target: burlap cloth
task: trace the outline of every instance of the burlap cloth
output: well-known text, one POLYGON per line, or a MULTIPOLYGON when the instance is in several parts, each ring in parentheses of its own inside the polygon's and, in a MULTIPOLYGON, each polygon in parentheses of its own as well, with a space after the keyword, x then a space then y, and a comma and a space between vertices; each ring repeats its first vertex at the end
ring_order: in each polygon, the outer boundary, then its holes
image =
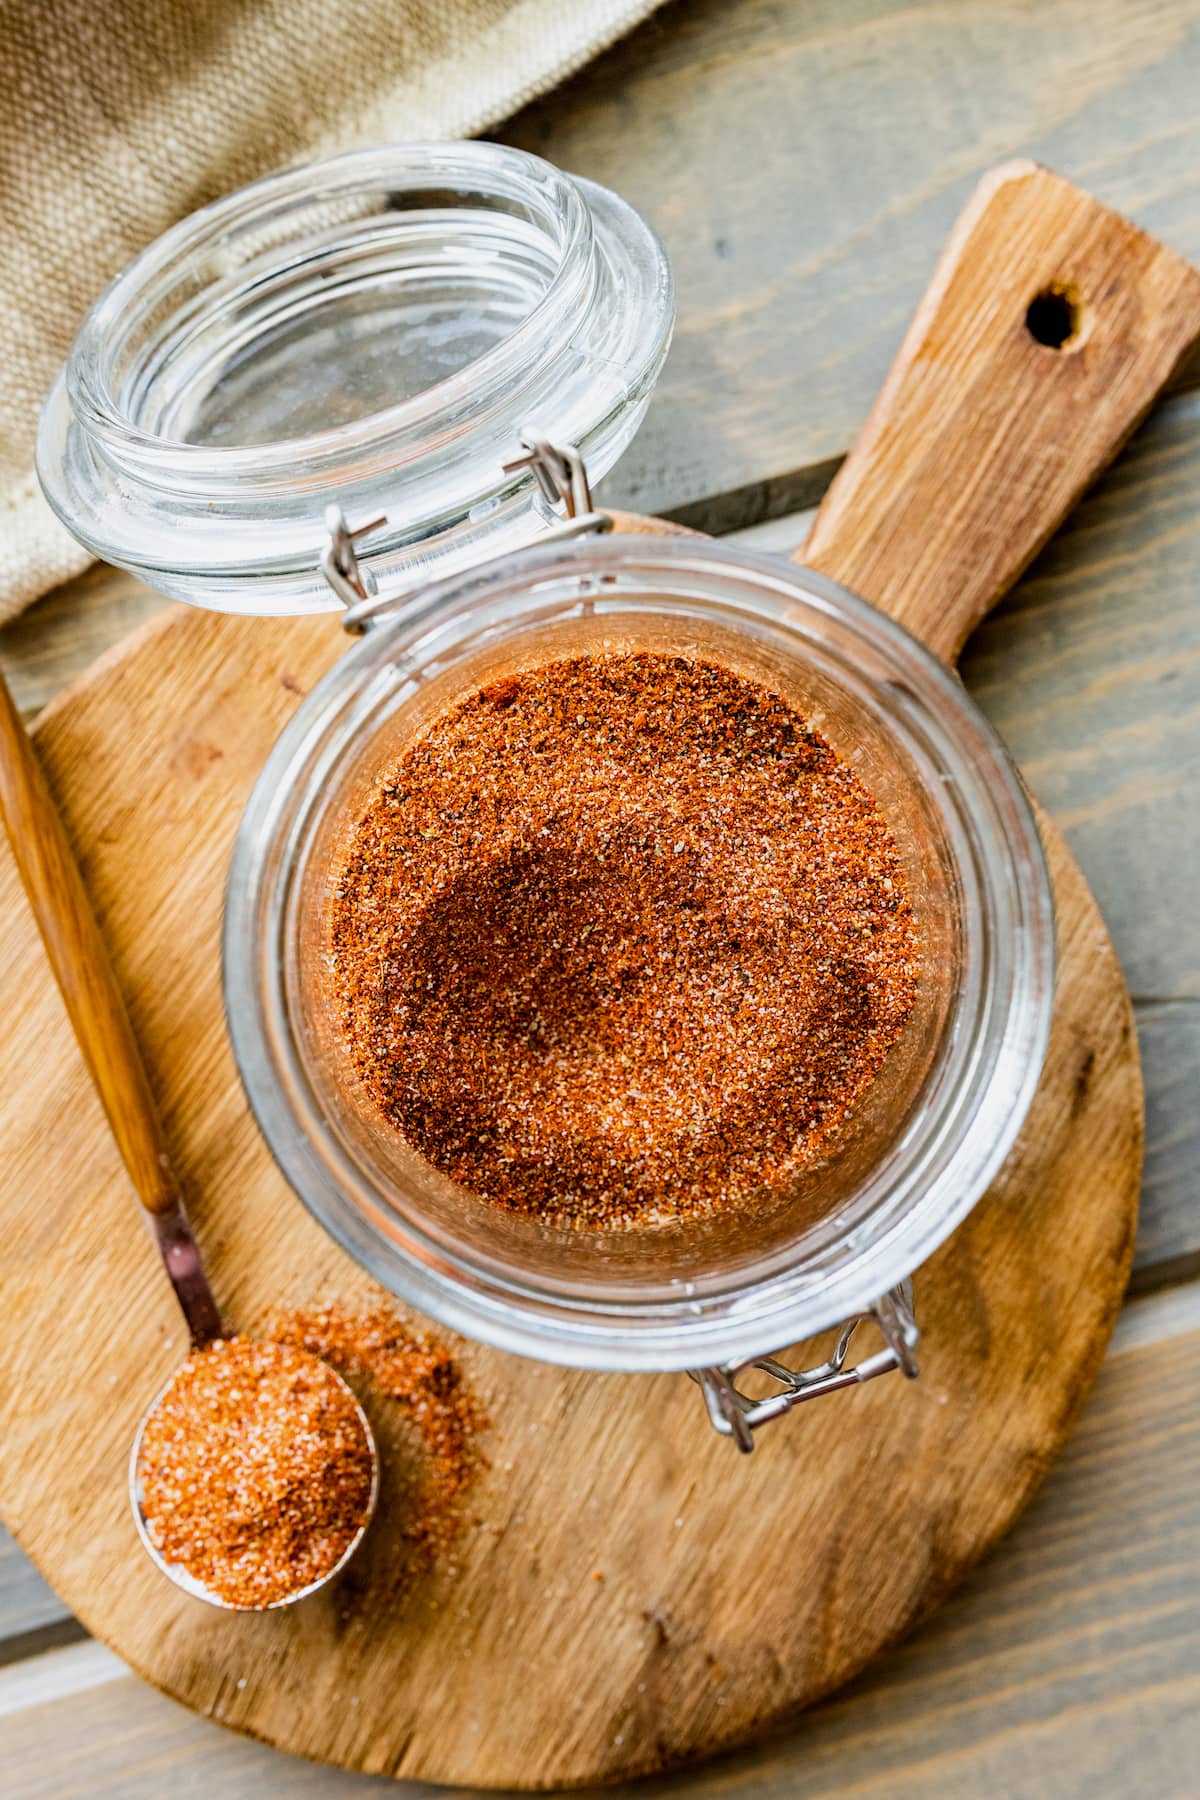
POLYGON ((48 510, 32 472, 38 410, 86 309, 111 276, 153 237, 190 210, 267 171, 339 149, 380 141, 465 136, 480 132, 559 81, 653 10, 660 0, 0 0, 0 508, 0 622, 84 566, 89 559, 48 510))

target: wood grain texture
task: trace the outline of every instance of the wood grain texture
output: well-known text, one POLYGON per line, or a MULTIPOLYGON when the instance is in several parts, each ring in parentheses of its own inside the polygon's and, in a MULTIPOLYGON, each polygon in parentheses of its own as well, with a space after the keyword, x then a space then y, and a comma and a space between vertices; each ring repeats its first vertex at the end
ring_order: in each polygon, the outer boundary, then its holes
POLYGON ((1035 792, 1055 817, 1088 875, 1113 934, 1135 997, 1158 1001, 1200 997, 1200 920, 1194 900, 1200 883, 1200 837, 1193 828, 1200 791, 1200 610, 1197 606, 1197 571, 1200 566, 1200 395, 1172 401, 1151 416, 1127 451, 1067 524, 1005 605, 976 631, 960 668, 974 695, 997 724, 1035 792))
POLYGON ((180 1193, 170 1167, 147 1078, 82 879, 30 739, 21 722, 6 683, 0 677, 0 822, 77 1040, 138 1199, 149 1213, 160 1216, 180 1206, 180 1193))
MULTIPOLYGON (((993 1191, 917 1281, 925 1339, 925 1378, 910 1388, 884 1381, 797 1416, 742 1463, 709 1430, 686 1380, 572 1375, 464 1345, 462 1355, 497 1422, 490 1472, 457 1566, 382 1615, 368 1576, 342 1625, 327 1595, 292 1613, 229 1622, 166 1588, 139 1551, 125 1505, 123 1459, 141 1405, 181 1352, 179 1328, 151 1255, 123 1232, 124 1182, 5 864, 0 874, 0 907, 12 924, 0 946, 0 973, 20 1024, 0 1050, 9 1231, 0 1289, 0 1430, 9 1449, 0 1478, 3 1515, 83 1621, 156 1683, 224 1722, 319 1756, 388 1773, 488 1784, 577 1781, 647 1769, 739 1740, 843 1679, 938 1600, 1020 1509, 1042 1477, 1099 1363, 1128 1265, 1135 1207, 1139 1093, 1124 985, 1093 902, 1058 846, 1062 979, 1050 1064, 1023 1137, 993 1191), (73 1216, 83 1183, 91 1205, 73 1216)), ((51 707, 37 734, 165 1109, 165 1123, 222 1301, 252 1331, 271 1303, 362 1290, 363 1278, 312 1224, 282 1183, 251 1123, 229 1059, 217 982, 220 894, 236 820, 270 741, 340 645, 329 621, 237 621, 171 610, 51 707), (118 724, 136 713, 137 746, 118 724)))
POLYGON ((911 0, 676 0, 561 90, 525 111, 500 136, 616 188, 657 227, 676 267, 680 307, 676 342, 644 428, 604 487, 611 501, 722 532, 817 500, 873 401, 953 222, 982 171, 1010 156, 1028 156, 1057 168, 1193 261, 1200 261, 1200 19, 1192 0, 1133 7, 1120 0, 965 0, 934 8, 911 0))
MULTIPOLYGON (((606 1791, 615 1800, 897 1800, 1081 1800, 1117 1793, 1193 1800, 1200 1729, 1200 1386, 1195 1379, 1200 1332, 1170 1335, 1110 1357, 1064 1454, 1015 1533, 916 1636, 839 1698, 815 1709, 786 1734, 701 1769, 606 1791)), ((10 1771, 5 1800, 144 1800, 219 1792, 244 1800, 365 1800, 397 1791, 390 1784, 286 1759, 189 1713, 127 1678, 76 1690, 0 1719, 0 1765, 10 1771)))
MULTIPOLYGON (((1148 1103, 1145 1172, 1133 1280, 1143 1290, 1200 1270, 1200 1216, 1195 1203, 1200 1049, 1200 835, 1178 829, 1178 820, 1194 816, 1200 789, 1200 615, 1194 602, 1200 549, 1200 394, 1173 399, 1156 411, 1007 600, 975 633, 961 663, 964 678, 1058 821, 1100 904, 1133 989, 1148 1103)), ((123 633, 126 618, 163 609, 163 601, 121 571, 96 569, 0 633, 0 654, 15 689, 43 702, 123 633)), ((0 1637, 68 1619, 68 1610, 10 1542, 0 1554, 0 1637)), ((802 514, 741 534, 752 547, 789 555, 804 541, 812 515, 802 514)))
MULTIPOLYGON (((1101 908, 1131 988, 1146 1079, 1146 1162, 1133 1281, 1141 1290, 1200 1270, 1200 1215, 1195 1198, 1200 1126, 1195 1102, 1200 1069, 1200 835, 1191 825, 1200 811, 1200 613, 1196 601, 1200 548, 1200 394, 1173 398, 1156 411, 1002 605, 975 631, 959 664, 965 683, 1011 749, 1027 780, 1059 825, 1101 908)), ((752 547, 790 556, 806 538, 812 515, 800 514, 741 534, 752 547)))
POLYGON ((1200 1159, 1200 1111, 1196 1103, 1200 1088, 1200 1002, 1199 998, 1158 1002, 1143 1000, 1136 1005, 1138 1036, 1147 1092, 1147 1147, 1142 1208, 1133 1281, 1137 1290, 1145 1291, 1165 1281, 1188 1279, 1200 1271, 1200 1222, 1197 1218, 1196 1188, 1200 1159))
POLYGON ((798 560, 834 578, 908 627, 946 661, 954 661, 971 631, 1010 587, 1128 437, 1200 335, 1200 271, 1049 170, 1014 162, 986 175, 957 223, 879 396, 824 499, 798 560), (1050 315, 1040 327, 1030 307, 1050 315), (1049 325, 1053 342, 1038 340, 1049 325))
POLYGON ((1135 1280, 1141 1288, 1200 1269, 1200 1219, 1195 1200, 1198 1125, 1195 1100, 1200 1072, 1200 837, 1200 613, 1196 601, 1200 546, 1200 396, 1189 395, 1159 410, 1006 603, 974 636, 961 665, 965 681, 1005 737, 1031 785, 1059 823, 1102 908, 1133 994, 1147 1082, 1147 1156, 1135 1280))
MULTIPOLYGON (((1200 1051, 1200 837, 1177 822, 1194 816, 1200 791, 1200 615, 1194 602, 1200 549, 1200 395, 1187 395, 1160 406, 1002 606, 976 631, 961 663, 964 679, 1053 813, 1100 904, 1133 988, 1147 1099, 1146 1164, 1133 1279, 1142 1290, 1200 1270, 1200 1217, 1195 1202, 1200 1051)), ((0 633, 0 654, 15 689, 42 701, 72 678, 119 634, 135 610, 160 611, 165 603, 121 571, 96 569, 0 633)), ((0 1636, 68 1618, 68 1611, 12 1545, 0 1571, 23 1570, 0 1581, 0 1636)), ((812 518, 803 514, 741 534, 751 546, 789 556, 803 540, 812 518)))
MULTIPOLYGON (((677 504, 703 524, 755 517, 818 494, 874 393, 940 242, 979 165, 1022 149, 1062 165, 1193 257, 1198 256, 1194 9, 1187 5, 963 5, 955 9, 823 4, 709 3, 669 11, 662 34, 635 37, 625 64, 607 61, 534 118, 534 131, 575 147, 574 166, 624 186, 664 227, 685 286, 681 336, 648 429, 611 485, 656 506, 677 504)), ((1123 525, 1129 499, 1084 513, 1111 546, 1098 580, 1089 546, 1074 538, 1035 614, 1022 611, 1039 572, 978 636, 1022 656, 1022 676, 1006 685, 1019 730, 1037 741, 1043 791, 1061 781, 1072 796, 1070 831, 1130 953, 1173 990, 1181 915, 1163 932, 1168 894, 1184 885, 1190 843, 1174 830, 1175 858, 1161 855, 1156 823, 1172 819, 1172 753, 1188 729, 1179 687, 1166 719, 1136 718, 1138 695, 1169 679, 1169 627, 1194 585, 1196 508, 1182 504, 1179 469, 1162 481, 1133 451, 1110 480, 1137 466, 1133 533, 1123 525), (1103 754, 1060 759, 1073 720, 1101 717, 1106 702, 1122 720, 1121 751, 1137 758, 1137 779, 1088 804, 1087 779, 1107 766, 1103 754), (1141 809, 1137 856, 1127 854, 1123 830, 1141 809), (1136 617, 1117 620, 1120 594, 1136 604, 1136 617), (1092 693, 1086 658, 1095 653, 1100 673, 1092 693), (1174 615, 1162 610, 1163 572, 1174 615)), ((939 1632, 958 1616, 953 1607, 927 1628, 937 1647, 918 1709, 902 1687, 890 1715, 899 1728, 914 1711, 929 1725, 909 1764, 884 1732, 876 1764, 851 1791, 890 1792, 914 1793, 1092 1794, 1097 1776, 1163 1796, 1194 1792, 1196 1703, 1187 1662, 1151 1607, 1139 1617, 1135 1579, 1150 1526, 1142 1509, 1121 1557, 1084 1565, 1076 1582, 1060 1564, 1028 1621, 1033 1643, 1064 1617, 1059 1591, 1131 1606, 1130 1631, 1145 1630, 1140 1660, 1123 1640, 1108 1690, 1102 1680, 1114 1640, 1080 1637, 1088 1689, 1053 1688, 1062 1717, 1029 1716, 1047 1676, 1038 1669, 1024 1686, 1010 1646, 990 1661, 972 1636, 945 1646, 939 1632), (936 1768, 939 1733, 987 1750, 936 1768), (947 1663, 962 1669, 945 1704, 940 1696, 947 1663), (954 1720, 970 1711, 965 1740, 954 1720)), ((130 1684, 130 1711, 96 1714, 76 1700, 43 1721, 47 1735, 19 1739, 46 1774, 39 1793, 209 1791, 209 1762, 172 1756, 181 1738, 209 1744, 231 1792, 377 1792, 377 1785, 278 1760, 130 1684)), ((129 594, 130 618, 162 603, 109 570, 76 611, 73 586, 34 616, 17 651, 25 707, 36 708, 108 640, 109 593, 129 594)), ((712 1771, 717 1790, 792 1795, 809 1761, 802 1736, 795 1764, 770 1756, 712 1771)), ((1145 1441, 1122 1440, 1119 1454, 1147 1472, 1145 1495, 1170 1494, 1173 1438, 1147 1427, 1145 1441)), ((878 1719, 873 1681, 851 1700, 861 1711, 840 1728, 844 1756, 878 1719)), ((1195 1566, 1194 1547, 1175 1536, 1174 1512, 1165 1527, 1182 1573, 1195 1566)), ((823 1792, 841 1792, 836 1757, 822 1766, 823 1792)), ((1170 1181, 1191 1178, 1184 1135, 1170 1181)), ((1093 1508, 1109 1508, 1110 1482, 1100 1470, 1093 1508)), ((911 1666, 904 1650, 886 1666, 903 1680, 911 1666)), ((1176 1051, 1163 1039, 1161 1066, 1177 1070, 1176 1051)), ((1140 1420, 1150 1419, 1140 1389, 1129 1396, 1140 1420)), ((1163 1020, 1188 1016, 1176 1002, 1163 1020)))

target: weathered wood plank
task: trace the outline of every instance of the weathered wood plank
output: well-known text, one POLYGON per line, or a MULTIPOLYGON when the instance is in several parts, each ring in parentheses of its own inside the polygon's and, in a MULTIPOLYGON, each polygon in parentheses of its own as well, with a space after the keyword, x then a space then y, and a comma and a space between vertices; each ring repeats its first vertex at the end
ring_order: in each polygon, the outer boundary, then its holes
POLYGON ((1112 1358, 1179 1335, 1200 1331, 1200 1281, 1192 1281, 1128 1299, 1118 1319, 1107 1354, 1112 1358))
MULTIPOLYGON (((815 1711, 784 1737, 708 1767, 621 1791, 649 1800, 668 1794, 728 1800, 828 1800, 885 1794, 897 1800, 1090 1800, 1097 1791, 1153 1794, 1156 1800, 1191 1800, 1200 1745, 1200 1390, 1194 1378, 1200 1331, 1157 1337, 1151 1318, 1110 1357, 1068 1449, 1019 1529, 923 1630, 841 1698, 815 1711)), ((9 1773, 9 1800, 63 1800, 76 1795, 154 1800, 164 1792, 352 1797, 397 1792, 395 1787, 304 1765, 223 1732, 127 1678, 79 1685, 47 1658, 51 1699, 0 1718, 0 1763, 9 1773)), ((1178 1321, 1178 1298, 1165 1296, 1132 1308, 1134 1315, 1166 1310, 1178 1321)), ((1185 1315, 1195 1321, 1200 1295, 1185 1315)))
POLYGON ((49 1705, 68 1696, 77 1696, 92 1687, 127 1679, 128 1667, 112 1652, 96 1640, 88 1638, 81 1642, 40 1654, 34 1654, 0 1671, 0 1720, 31 1707, 49 1705))
POLYGON ((611 502, 723 531, 815 500, 868 410, 953 221, 981 170, 1017 153, 1049 163, 1193 259, 1200 257, 1200 17, 1192 0, 1132 8, 1120 0, 967 0, 933 7, 913 0, 738 0, 684 0, 666 8, 564 88, 523 112, 499 135, 619 190, 658 227, 676 268, 680 306, 676 344, 644 429, 607 485, 611 502))
POLYGON ((1189 395, 1163 406, 1068 523, 1004 607, 978 630, 961 665, 965 680, 1005 737, 1031 786, 1068 838, 1101 905, 1135 996, 1161 1000, 1200 996, 1200 920, 1194 900, 1200 883, 1200 838, 1195 829, 1200 771, 1200 395, 1189 395))
POLYGON ((0 662, 19 710, 28 721, 67 683, 139 625, 168 604, 163 597, 126 572, 97 563, 80 576, 47 594, 26 612, 0 629, 0 662))
MULTIPOLYGON (((646 432, 611 485, 612 496, 717 523, 758 516, 816 495, 870 401, 938 245, 978 167, 1021 149, 1055 163, 1194 257, 1200 254, 1196 10, 1182 3, 1131 12, 1115 4, 925 8, 826 2, 784 9, 756 0, 735 9, 709 0, 673 8, 554 103, 522 116, 513 135, 627 191, 664 230, 681 277, 681 338, 646 432)), ((1041 795, 1061 776, 1071 838, 1115 930, 1136 988, 1150 1105, 1147 1199, 1140 1256, 1148 1273, 1193 1267, 1199 1235, 1188 1221, 1198 1131, 1190 1098, 1200 1066, 1200 996, 1194 940, 1185 969, 1164 925, 1194 924, 1194 833, 1155 830, 1179 800, 1174 771, 1194 782, 1196 741, 1185 688, 1198 625, 1182 632, 1200 483, 1166 447, 1163 482, 1144 468, 1138 540, 1086 559, 1105 594, 1105 622, 1024 617, 1026 589, 1054 568, 1055 551, 980 641, 968 678, 1019 751, 1024 732, 1045 766, 1030 773, 1041 795), (1085 758, 1071 772, 1051 766, 1074 741, 1057 733, 1091 705, 1093 757, 1108 734, 1102 712, 1113 706, 1117 758, 1146 756, 1098 797, 1087 791, 1085 758), (1121 595, 1137 623, 1120 625, 1121 595)), ((1121 1702, 1089 1696, 1086 1669, 1066 1699, 1075 1719, 1010 1717, 1028 1698, 1020 1673, 985 1660, 967 1699, 942 1696, 945 1624, 975 1600, 972 1588, 910 1650, 935 1641, 931 1663, 895 1660, 932 1685, 927 1761, 906 1749, 896 1793, 1083 1794, 1096 1778, 1161 1795, 1193 1792, 1195 1664, 1162 1665, 1171 1631, 1147 1641, 1152 1665, 1121 1702), (978 1699, 988 1692, 995 1734, 983 1741, 978 1699)), ((161 1793, 164 1767, 181 1792, 223 1776, 231 1792, 365 1793, 369 1783, 296 1764, 215 1731, 131 1682, 58 1703, 50 1727, 72 1726, 74 1767, 29 1792, 161 1793), (119 1687, 149 1723, 122 1710, 117 1749, 105 1738, 95 1782, 87 1734, 88 1705, 119 1687)), ((122 575, 97 570, 0 636, 0 651, 28 712, 161 602, 122 575)), ((821 1719, 800 1740, 804 1787, 783 1753, 728 1769, 721 1791, 752 1795, 864 1792, 886 1784, 899 1709, 880 1711, 874 1682, 827 1713, 858 1707, 840 1739, 821 1719), (862 1736, 876 1762, 855 1775, 845 1749, 862 1736)), ((59 1604, 0 1546, 0 1633, 14 1616, 36 1631, 59 1604)), ((1085 600, 1067 560, 1042 598, 1085 600)), ((1040 1525, 1060 1479, 984 1580, 1040 1525)), ((1111 1667, 1140 1653, 1106 1639, 1111 1667)), ((1125 1594, 1131 1575, 1095 1572, 1125 1594)), ((1133 1470, 1139 1441, 1127 1437, 1123 1468, 1133 1470)), ((1182 1545, 1189 1575, 1196 1563, 1194 1539, 1182 1545)))
POLYGON ((1147 1151, 1135 1279, 1140 1287, 1192 1273, 1200 1266, 1200 1216, 1195 1201, 1200 1130, 1195 1103, 1200 1066, 1200 836, 1200 623, 1200 396, 1193 393, 1160 408, 1001 610, 978 630, 962 662, 963 677, 1008 742, 1033 789, 1063 830, 1102 908, 1133 993, 1146 1079, 1147 1151))
POLYGON ((1200 1211, 1197 1201, 1200 1161, 1200 998, 1162 1002, 1140 1001, 1134 1004, 1146 1091, 1147 1133, 1141 1209, 1132 1284, 1135 1290, 1146 1290, 1166 1282, 1190 1278, 1200 1272, 1200 1211))
POLYGON ((64 1628, 71 1620, 71 1614, 4 1529, 0 1527, 0 1666, 32 1648, 41 1647, 64 1636, 64 1628))

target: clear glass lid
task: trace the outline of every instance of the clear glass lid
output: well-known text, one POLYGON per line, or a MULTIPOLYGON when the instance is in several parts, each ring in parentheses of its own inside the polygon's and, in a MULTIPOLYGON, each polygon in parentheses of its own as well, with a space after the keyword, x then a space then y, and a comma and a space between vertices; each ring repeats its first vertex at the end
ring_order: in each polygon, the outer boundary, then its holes
POLYGON ((669 266, 654 233, 618 196, 513 149, 473 142, 372 148, 268 178, 193 214, 156 241, 110 285, 90 311, 42 414, 38 469, 49 503, 85 546, 175 598, 246 613, 315 612, 338 604, 319 574, 326 506, 336 501, 354 524, 386 514, 359 559, 383 592, 397 592, 533 540, 554 521, 528 469, 505 474, 527 424, 580 447, 594 480, 610 468, 637 428, 668 347, 675 312, 669 266))

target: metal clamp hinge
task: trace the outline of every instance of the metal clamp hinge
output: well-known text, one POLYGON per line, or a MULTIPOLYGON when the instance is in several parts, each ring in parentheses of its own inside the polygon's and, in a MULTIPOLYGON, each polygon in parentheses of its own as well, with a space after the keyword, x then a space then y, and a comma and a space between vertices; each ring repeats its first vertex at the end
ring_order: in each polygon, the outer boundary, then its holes
MULTIPOLYGON (((540 543, 611 531, 612 516, 595 509, 584 462, 578 448, 556 444, 536 428, 526 427, 521 436, 522 454, 501 466, 507 475, 530 470, 545 500, 562 513, 560 522, 541 535, 540 543)), ((333 502, 325 509, 326 541, 320 559, 321 574, 345 608, 341 622, 347 631, 358 635, 380 614, 396 604, 394 597, 380 595, 372 572, 360 563, 357 542, 388 523, 386 514, 351 529, 340 506, 333 502)))
POLYGON ((326 541, 320 560, 321 574, 346 609, 342 623, 348 631, 361 631, 366 621, 358 622, 360 615, 378 598, 374 576, 360 565, 356 547, 357 541, 387 524, 387 515, 380 515, 353 529, 349 527, 341 507, 335 502, 325 508, 326 541))
POLYGON ((578 449, 571 445, 557 445, 535 427, 525 427, 521 439, 524 454, 503 465, 504 472, 512 474, 527 468, 531 469, 544 497, 551 506, 564 509, 565 518, 546 535, 552 540, 610 531, 613 523, 611 516, 595 509, 585 465, 578 449))
POLYGON ((919 1374, 915 1353, 919 1335, 913 1312, 911 1284, 906 1280, 842 1326, 834 1351, 825 1363, 795 1372, 772 1358, 756 1358, 747 1363, 706 1368, 689 1372, 702 1388, 713 1428, 721 1435, 732 1438, 741 1452, 748 1453, 754 1449, 753 1433, 758 1427, 788 1412, 801 1402, 871 1380, 896 1368, 911 1380, 919 1374), (885 1347, 854 1365, 845 1366, 850 1346, 859 1326, 872 1318, 883 1337, 885 1347), (757 1401, 739 1391, 735 1378, 748 1368, 761 1370, 778 1384, 778 1390, 757 1401))

